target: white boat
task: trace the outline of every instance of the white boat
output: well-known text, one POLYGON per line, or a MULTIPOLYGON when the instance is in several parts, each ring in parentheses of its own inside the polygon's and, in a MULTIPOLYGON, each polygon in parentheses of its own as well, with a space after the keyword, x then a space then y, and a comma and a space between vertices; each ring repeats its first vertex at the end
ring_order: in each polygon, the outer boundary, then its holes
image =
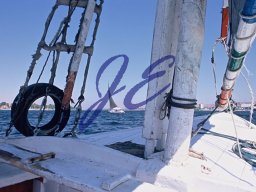
POLYGON ((109 98, 109 107, 110 107, 108 111, 108 112, 113 113, 125 113, 125 112, 122 108, 118 107, 116 103, 114 101, 109 91, 108 90, 109 98))
MULTIPOLYGON (((148 91, 148 97, 159 91, 169 79, 173 79, 171 109, 165 118, 159 118, 160 110, 164 100, 164 93, 151 102, 146 103, 144 127, 90 135, 78 135, 78 138, 66 138, 46 136, 16 137, 6 137, 0 140, 0 192, 4 191, 61 192, 103 192, 107 191, 118 192, 175 192, 213 192, 217 191, 232 192, 256 192, 256 170, 255 166, 256 160, 255 146, 256 136, 256 126, 232 113, 216 112, 207 117, 205 116, 193 118, 196 92, 196 86, 203 43, 206 1, 176 0, 158 0, 152 54, 152 63, 162 57, 170 54, 177 55, 177 59, 174 77, 173 70, 167 64, 165 70, 169 76, 149 82, 148 91)), ((237 32, 234 37, 237 41, 233 47, 243 49, 250 46, 245 46, 244 41, 250 44, 253 36, 238 36, 246 34, 256 28, 256 21, 249 24, 246 21, 255 19, 255 15, 248 14, 245 18, 241 18, 237 32), (236 45, 238 41, 242 41, 241 46, 236 45)), ((224 86, 233 86, 235 78, 230 78, 238 75, 239 69, 232 71, 228 65, 220 99, 222 103, 217 103, 218 107, 224 108, 231 95, 231 90, 224 86)), ((75 5, 84 6, 88 3, 91 13, 95 10, 95 0, 78 1, 75 5)), ((244 60, 244 55, 237 57, 230 55, 230 62, 236 62, 240 59, 244 60)), ((62 4, 71 5, 72 1, 58 0, 62 4)), ((256 4, 256 0, 245 3, 252 3, 256 4)), ((236 67, 241 67, 242 60, 236 67)), ((167 57, 171 59, 174 63, 174 57, 167 57)), ((250 12, 254 9, 245 9, 250 12)), ((243 17, 243 12, 238 11, 243 17)), ((163 66, 157 68, 163 70, 163 66)), ((85 14, 87 18, 92 17, 85 14)), ((83 24, 88 24, 87 20, 83 24)))
POLYGON ((122 108, 118 107, 116 107, 109 109, 109 112, 112 113, 125 113, 125 112, 122 108))

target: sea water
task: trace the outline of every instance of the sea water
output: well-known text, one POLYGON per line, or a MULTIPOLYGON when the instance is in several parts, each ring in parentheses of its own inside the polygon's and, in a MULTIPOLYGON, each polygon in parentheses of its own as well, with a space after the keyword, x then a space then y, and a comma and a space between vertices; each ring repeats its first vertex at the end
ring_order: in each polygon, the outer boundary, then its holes
MULTIPOLYGON (((86 129, 82 130, 81 134, 93 134, 102 132, 106 132, 124 129, 133 128, 139 128, 143 127, 144 119, 144 111, 126 111, 125 113, 121 114, 110 113, 107 111, 102 111, 96 119, 86 129)), ((10 117, 11 113, 10 110, 0 110, 0 136, 4 136, 5 130, 9 127, 10 117)), ((36 124, 39 111, 29 111, 29 122, 32 124, 36 124)), ((64 131, 72 130, 74 119, 75 113, 76 112, 72 111, 67 125, 64 131)), ((234 113, 245 119, 249 120, 250 115, 250 111, 238 111, 234 113)), ((43 123, 51 118, 54 112, 55 111, 45 111, 43 123)), ((194 116, 206 115, 210 113, 210 111, 195 111, 194 116)), ((253 115, 252 123, 256 124, 256 114, 253 115)), ((12 134, 18 135, 20 133, 13 128, 12 134)))

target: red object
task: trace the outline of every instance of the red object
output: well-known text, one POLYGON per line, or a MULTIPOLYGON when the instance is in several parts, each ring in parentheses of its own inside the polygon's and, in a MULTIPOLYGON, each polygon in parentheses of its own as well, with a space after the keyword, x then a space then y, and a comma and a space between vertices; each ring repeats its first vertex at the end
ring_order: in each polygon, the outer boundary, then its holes
POLYGON ((219 97, 218 103, 223 106, 227 104, 228 100, 231 96, 232 93, 232 89, 227 90, 226 91, 223 87, 221 93, 219 97))
POLYGON ((78 72, 69 72, 67 79, 66 86, 64 90, 64 95, 62 101, 62 109, 65 110, 69 108, 70 103, 72 95, 73 90, 76 77, 77 73, 78 72))
POLYGON ((228 29, 229 13, 229 8, 227 7, 225 8, 223 8, 222 11, 222 17, 221 32, 221 38, 224 39, 225 43, 226 42, 228 34, 228 29))

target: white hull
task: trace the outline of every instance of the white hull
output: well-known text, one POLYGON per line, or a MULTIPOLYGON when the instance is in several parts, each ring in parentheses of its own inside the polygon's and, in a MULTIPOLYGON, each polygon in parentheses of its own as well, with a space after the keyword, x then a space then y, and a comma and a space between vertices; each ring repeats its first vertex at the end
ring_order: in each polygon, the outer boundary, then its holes
MULTIPOLYGON (((69 138, 47 137, 31 137, 16 139, 0 140, 0 156, 1 161, 15 166, 27 171, 20 171, 20 173, 8 171, 9 168, 3 164, 0 166, 5 167, 6 171, 0 173, 0 188, 24 180, 40 177, 44 178, 44 183, 37 180, 34 181, 34 192, 51 191, 68 191, 72 192, 83 191, 113 191, 117 192, 144 191, 170 191, 213 192, 218 191, 233 192, 256 191, 255 169, 236 155, 231 152, 234 141, 210 135, 199 135, 193 138, 191 144, 193 150, 200 153, 204 153, 206 160, 203 160, 189 156, 181 165, 174 162, 167 166, 162 160, 163 152, 155 153, 147 160, 114 150, 104 146, 105 145, 117 142, 131 141, 134 143, 144 144, 145 140, 141 138, 141 129, 129 129, 126 130, 82 136, 78 139, 69 138), (30 164, 27 160, 31 157, 38 156, 38 153, 43 154, 51 152, 54 152, 57 157, 30 164)), ((211 117, 204 127, 213 131, 227 135, 234 136, 235 134, 231 117, 228 113, 219 113, 211 117)), ((248 128, 248 122, 236 116, 235 120, 239 136, 241 138, 256 141, 256 132, 255 125, 252 130, 248 128)), ((203 119, 199 117, 194 120, 194 126, 203 119)))
POLYGON ((116 107, 108 110, 110 111, 108 112, 113 113, 124 113, 126 112, 122 109, 118 107, 116 107))

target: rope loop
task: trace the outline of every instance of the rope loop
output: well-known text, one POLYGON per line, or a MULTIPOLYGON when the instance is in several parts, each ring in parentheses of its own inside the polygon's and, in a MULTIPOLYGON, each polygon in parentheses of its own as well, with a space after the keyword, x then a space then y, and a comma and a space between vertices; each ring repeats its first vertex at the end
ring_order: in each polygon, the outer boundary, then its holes
POLYGON ((171 107, 174 107, 184 109, 192 109, 196 108, 197 102, 197 100, 196 99, 184 98, 173 96, 173 89, 172 88, 168 94, 167 92, 165 96, 164 97, 165 101, 164 101, 160 110, 160 112, 159 119, 162 120, 167 116, 169 119, 171 107), (160 115, 163 113, 163 116, 160 115))

